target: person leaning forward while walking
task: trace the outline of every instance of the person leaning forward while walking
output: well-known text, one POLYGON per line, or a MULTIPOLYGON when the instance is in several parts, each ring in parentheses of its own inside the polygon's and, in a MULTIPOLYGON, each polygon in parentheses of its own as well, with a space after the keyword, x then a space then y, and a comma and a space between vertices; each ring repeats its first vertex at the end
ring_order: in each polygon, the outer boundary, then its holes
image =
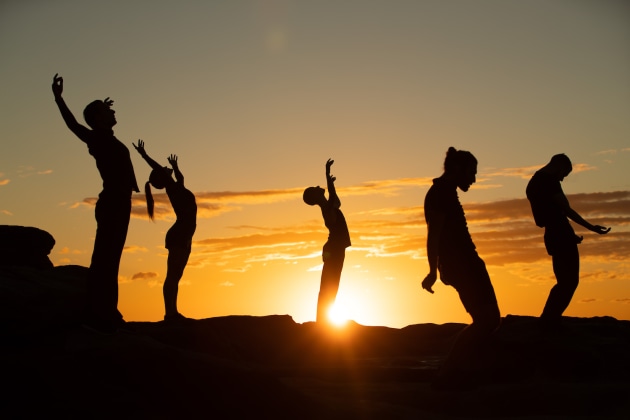
POLYGON ((526 195, 530 203, 534 219, 537 226, 545 228, 544 241, 547 252, 552 258, 552 266, 557 283, 552 287, 540 318, 542 327, 547 330, 556 330, 560 325, 562 314, 568 307, 579 282, 579 258, 578 245, 584 238, 576 235, 568 219, 598 234, 607 234, 612 229, 597 225, 593 225, 580 216, 571 206, 561 187, 561 182, 572 172, 572 164, 569 158, 564 154, 556 154, 551 158, 550 162, 536 172, 530 180, 526 188, 526 195))

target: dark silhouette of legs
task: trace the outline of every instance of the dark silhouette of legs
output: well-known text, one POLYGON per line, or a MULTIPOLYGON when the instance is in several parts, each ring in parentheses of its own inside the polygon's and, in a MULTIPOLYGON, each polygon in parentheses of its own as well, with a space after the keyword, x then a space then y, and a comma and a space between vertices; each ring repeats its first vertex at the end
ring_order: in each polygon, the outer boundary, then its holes
MULTIPOLYGON (((450 282, 457 291, 464 306, 472 318, 472 323, 459 334, 441 370, 441 375, 447 382, 452 380, 453 375, 458 377, 455 381, 460 380, 459 375, 475 375, 484 368, 490 355, 489 350, 490 337, 500 325, 501 317, 494 290, 483 260, 475 255, 461 260, 452 267, 444 270, 450 274, 450 282)), ((470 377, 465 379, 475 379, 470 377)))
POLYGON ((553 269, 557 282, 552 288, 542 313, 541 320, 551 325, 559 324, 562 315, 568 306, 579 283, 579 254, 577 244, 555 252, 552 256, 552 261, 553 269))
POLYGON ((182 277, 190 255, 190 249, 174 248, 168 250, 169 251, 167 262, 167 273, 163 288, 163 292, 165 307, 165 318, 176 316, 179 314, 177 307, 178 285, 182 277))
POLYGON ((481 306, 475 309, 471 315, 473 319, 472 323, 462 330, 456 340, 443 367, 443 372, 464 371, 472 372, 481 370, 484 366, 488 357, 490 337, 499 326, 500 322, 500 313, 498 307, 494 304, 489 303, 481 306))
POLYGON ((88 322, 100 323, 106 328, 114 326, 122 321, 122 316, 117 308, 118 298, 118 271, 128 229, 131 207, 131 198, 114 198, 101 196, 97 202, 95 212, 97 228, 91 262, 88 273, 87 286, 88 303, 87 314, 88 322))
POLYGON ((338 249, 325 245, 323 251, 323 265, 318 299, 316 321, 320 322, 328 320, 328 312, 334 303, 336 298, 340 283, 341 274, 345 257, 345 248, 338 249))

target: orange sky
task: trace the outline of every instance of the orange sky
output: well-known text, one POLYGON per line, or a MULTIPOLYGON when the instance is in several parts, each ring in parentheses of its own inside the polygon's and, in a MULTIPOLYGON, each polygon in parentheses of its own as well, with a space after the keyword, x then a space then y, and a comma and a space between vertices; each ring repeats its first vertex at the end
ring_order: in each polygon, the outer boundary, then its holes
MULTIPOLYGON (((583 235, 581 283, 566 314, 572 316, 611 316, 630 320, 629 218, 630 164, 630 6, 623 2, 601 0, 597 2, 488 0, 314 2, 303 0, 248 0, 236 2, 68 1, 58 2, 8 0, 0 3, 1 140, 0 167, 0 224, 35 226, 49 231, 57 241, 50 258, 56 264, 89 264, 95 227, 93 206, 102 185, 92 157, 63 124, 50 90, 53 75, 59 73, 65 80, 64 99, 80 121, 82 108, 95 98, 113 97, 117 117, 116 136, 130 148, 138 182, 145 183, 150 169, 130 145, 142 138, 150 155, 165 165, 168 154, 176 153, 188 187, 196 194, 200 214, 190 262, 180 286, 180 311, 196 318, 235 314, 290 314, 298 323, 314 319, 325 230, 319 211, 301 202, 304 187, 325 184, 324 165, 328 158, 336 159, 333 171, 352 237, 338 297, 352 319, 364 324, 402 327, 414 323, 470 322, 453 289, 439 284, 434 296, 422 291, 419 285, 427 270, 422 202, 431 179, 440 175, 444 155, 449 146, 472 151, 479 161, 478 183, 460 195, 478 251, 488 266, 503 314, 539 315, 554 280, 540 229, 534 225, 523 193, 529 176, 555 153, 567 153, 576 167, 562 185, 574 208, 591 222, 613 227, 605 237, 576 228, 583 235)), ((137 194, 120 272, 120 309, 127 320, 159 320, 164 315, 161 288, 165 273, 164 235, 174 220, 164 196, 157 195, 157 223, 147 221, 143 194, 137 194)))

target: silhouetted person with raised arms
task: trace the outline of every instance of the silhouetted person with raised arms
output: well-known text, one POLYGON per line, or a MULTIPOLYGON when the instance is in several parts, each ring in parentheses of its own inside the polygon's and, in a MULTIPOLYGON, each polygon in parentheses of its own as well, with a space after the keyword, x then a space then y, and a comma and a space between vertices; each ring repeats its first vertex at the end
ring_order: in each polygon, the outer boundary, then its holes
POLYGON ((167 262, 167 272, 163 288, 165 311, 164 321, 170 322, 185 321, 189 319, 180 314, 177 307, 178 285, 188 261, 191 252, 192 240, 196 227, 197 206, 194 194, 184 186, 184 177, 179 168, 177 156, 171 154, 168 160, 172 168, 162 167, 146 153, 143 140, 138 140, 138 145, 133 144, 136 149, 152 169, 149 180, 145 185, 145 190, 149 217, 153 220, 154 212, 154 202, 151 191, 151 186, 157 189, 165 189, 176 216, 176 221, 166 234, 165 245, 169 252, 167 262), (171 177, 174 172, 175 180, 171 177))
POLYGON ((429 265, 429 273, 422 282, 422 288, 433 294, 432 288, 437 279, 438 271, 442 282, 455 288, 466 310, 472 316, 472 323, 463 330, 458 337, 434 384, 440 387, 463 387, 474 384, 484 366, 484 359, 487 355, 486 346, 492 333, 497 329, 500 323, 500 313, 493 287, 484 262, 479 256, 468 229, 465 215, 457 193, 457 188, 465 192, 476 182, 477 160, 470 152, 449 147, 444 163, 444 173, 434 180, 425 197, 424 206, 425 219, 428 227, 427 248, 427 257, 429 265))
POLYGON ((321 210, 325 225, 330 232, 322 253, 323 265, 317 307, 316 322, 326 322, 328 318, 328 312, 335 302, 340 283, 340 279, 344 261, 346 248, 352 245, 345 217, 340 209, 341 203, 336 191, 334 183, 336 178, 330 174, 330 168, 335 161, 329 159, 326 164, 326 177, 329 196, 326 200, 325 189, 318 186, 306 188, 303 194, 303 201, 309 205, 318 205, 321 210))
POLYGON ((115 118, 115 111, 111 108, 113 101, 108 98, 102 101, 96 100, 87 105, 83 113, 86 122, 90 128, 81 125, 72 114, 62 97, 63 87, 63 78, 55 74, 52 86, 54 97, 66 125, 77 137, 87 145, 89 152, 94 158, 103 182, 103 188, 96 203, 95 214, 97 228, 87 282, 87 313, 84 322, 85 326, 98 331, 112 333, 125 324, 123 318, 117 308, 118 298, 118 274, 120 261, 126 238, 131 210, 131 196, 133 191, 139 192, 128 148, 114 136, 113 127, 117 122, 115 118))
POLYGON ((564 154, 556 154, 551 158, 550 162, 535 173, 530 180, 526 189, 526 194, 530 204, 536 225, 545 228, 544 241, 547 252, 552 258, 552 264, 557 283, 552 288, 540 318, 544 329, 553 331, 559 327, 563 313, 568 306, 579 283, 579 258, 578 245, 584 238, 576 235, 568 219, 598 234, 607 234, 611 229, 597 225, 593 225, 585 220, 571 207, 561 187, 561 181, 572 172, 572 164, 569 158, 564 154))

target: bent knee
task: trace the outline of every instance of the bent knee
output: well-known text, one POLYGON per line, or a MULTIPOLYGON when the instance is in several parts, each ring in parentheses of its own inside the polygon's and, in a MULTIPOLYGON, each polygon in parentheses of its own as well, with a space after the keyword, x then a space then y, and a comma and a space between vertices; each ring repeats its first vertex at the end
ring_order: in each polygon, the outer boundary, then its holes
POLYGON ((474 325, 476 329, 487 333, 491 333, 497 329, 500 325, 501 321, 501 317, 499 309, 497 306, 491 305, 493 306, 488 306, 477 312, 473 316, 473 321, 472 325, 474 325))

